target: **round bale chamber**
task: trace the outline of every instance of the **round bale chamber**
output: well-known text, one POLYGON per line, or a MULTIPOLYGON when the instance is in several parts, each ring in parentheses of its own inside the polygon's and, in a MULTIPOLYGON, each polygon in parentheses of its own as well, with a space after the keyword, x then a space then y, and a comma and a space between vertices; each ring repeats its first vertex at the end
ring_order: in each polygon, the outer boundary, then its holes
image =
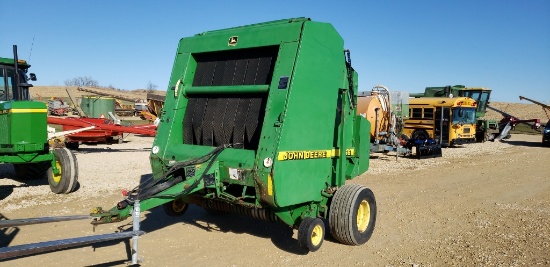
POLYGON ((91 96, 82 96, 81 103, 81 107, 84 112, 88 117, 93 118, 108 117, 108 113, 111 112, 114 114, 115 110, 115 99, 111 97, 91 96))

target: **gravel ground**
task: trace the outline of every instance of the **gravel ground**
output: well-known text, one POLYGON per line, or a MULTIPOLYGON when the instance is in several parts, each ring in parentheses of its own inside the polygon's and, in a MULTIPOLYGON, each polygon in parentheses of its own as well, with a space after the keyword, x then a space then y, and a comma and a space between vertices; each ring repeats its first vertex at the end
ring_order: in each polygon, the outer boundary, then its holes
MULTIPOLYGON (((403 158, 396 159, 393 155, 376 155, 370 162, 370 171, 349 182, 367 185, 376 195, 378 208, 376 229, 370 241, 361 246, 347 246, 340 244, 327 235, 322 248, 314 253, 307 253, 298 246, 296 239, 297 232, 281 224, 270 223, 236 215, 216 216, 192 205, 184 217, 176 218, 166 216, 160 208, 142 213, 142 229, 148 233, 140 239, 140 257, 144 258, 143 266, 261 266, 546 266, 550 265, 550 181, 547 169, 550 158, 550 148, 540 147, 540 136, 513 135, 511 140, 503 142, 490 142, 443 149, 443 157, 422 160, 403 158)), ((13 170, 4 166, 0 168, 0 215, 10 219, 59 215, 87 214, 90 208, 100 205, 107 208, 121 199, 120 190, 135 187, 142 176, 150 174, 148 156, 153 138, 148 137, 129 136, 124 144, 84 146, 76 153, 80 170, 80 190, 69 195, 54 195, 45 182, 24 183, 13 180, 13 170)), ((57 266, 62 263, 71 266, 126 266, 126 248, 122 242, 108 246, 78 248, 2 262, 0 266, 32 266, 39 262, 43 266, 57 266)), ((117 231, 130 221, 99 226, 94 233, 88 222, 72 221, 67 222, 0 229, 0 246, 13 245, 117 231)))
POLYGON ((149 155, 154 137, 144 137, 131 135, 126 137, 124 143, 111 145, 101 144, 92 146, 82 145, 80 149, 75 152, 79 166, 79 187, 76 192, 66 195, 60 195, 52 194, 46 181, 18 181, 13 179, 15 175, 10 165, 0 165, 0 178, 5 178, 0 180, 0 211, 11 211, 22 208, 34 206, 52 205, 61 206, 60 204, 95 196, 121 192, 122 189, 131 189, 138 184, 142 175, 150 174, 149 155))
MULTIPOLYGON (((125 143, 112 145, 100 144, 92 146, 82 145, 80 149, 75 152, 79 165, 79 183, 80 187, 76 192, 66 195, 59 195, 51 194, 47 181, 18 181, 13 179, 15 175, 10 165, 0 165, 0 178, 5 178, 0 180, 0 211, 12 211, 17 209, 39 205, 56 205, 98 195, 110 194, 126 189, 130 189, 137 185, 142 175, 146 175, 151 173, 148 156, 152 145, 153 138, 131 135, 125 138, 125 143), (35 200, 40 195, 40 201, 35 200)), ((505 142, 488 142, 484 143, 466 145, 449 148, 443 148, 443 157, 420 160, 400 157, 396 161, 395 154, 375 154, 370 162, 369 170, 364 174, 368 176, 379 174, 424 169, 443 164, 448 164, 450 159, 459 158, 481 154, 496 154, 511 146, 505 142)))
POLYGON ((395 158, 395 153, 381 154, 374 154, 369 166, 369 170, 364 175, 372 175, 386 173, 400 172, 413 170, 428 169, 441 164, 448 164, 451 159, 464 158, 479 155, 493 155, 501 153, 503 149, 513 147, 505 141, 498 141, 496 142, 490 142, 470 144, 452 147, 442 148, 442 157, 430 158, 419 160, 414 158, 404 157, 395 158))

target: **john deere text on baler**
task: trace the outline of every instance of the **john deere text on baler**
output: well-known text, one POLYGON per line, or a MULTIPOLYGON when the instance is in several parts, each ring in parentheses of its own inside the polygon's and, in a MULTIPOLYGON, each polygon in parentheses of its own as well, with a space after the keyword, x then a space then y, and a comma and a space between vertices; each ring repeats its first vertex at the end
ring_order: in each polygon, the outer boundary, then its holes
POLYGON ((283 223, 298 229, 298 241, 301 246, 311 251, 318 250, 324 238, 325 228, 322 218, 328 218, 332 235, 343 244, 356 245, 365 243, 373 233, 376 217, 376 203, 372 191, 361 185, 344 183, 366 171, 369 163, 369 122, 356 114, 357 75, 343 47, 343 41, 332 25, 299 18, 252 25, 202 33, 180 40, 170 80, 170 85, 161 119, 150 157, 154 178, 131 191, 126 199, 109 211, 98 210, 96 224, 119 221, 129 217, 134 205, 138 200, 142 211, 161 205, 169 215, 182 215, 190 202, 209 209, 227 211, 283 223))
MULTIPOLYGON (((27 72, 30 65, 23 60, 17 60, 17 48, 14 44, 14 58, 0 58, 0 164, 5 163, 13 164, 18 180, 47 178, 51 189, 54 193, 70 193, 77 188, 78 166, 75 156, 67 149, 50 149, 48 145, 47 120, 47 114, 48 110, 46 104, 41 102, 30 101, 29 94, 29 86, 27 72)), ((31 72, 29 80, 36 80, 36 76, 31 72)))

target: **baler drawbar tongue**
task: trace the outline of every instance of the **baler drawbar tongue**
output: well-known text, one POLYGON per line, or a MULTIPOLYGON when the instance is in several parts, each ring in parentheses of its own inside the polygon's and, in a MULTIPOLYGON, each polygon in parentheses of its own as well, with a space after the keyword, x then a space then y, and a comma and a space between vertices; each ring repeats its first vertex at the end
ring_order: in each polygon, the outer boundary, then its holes
POLYGON ((26 225, 38 224, 45 223, 53 222, 70 221, 75 220, 92 219, 93 217, 89 215, 74 215, 72 216, 60 216, 50 217, 30 218, 22 219, 4 220, 0 220, 0 229, 4 228, 21 226, 26 225))
MULTIPOLYGON (((133 230, 121 232, 81 237, 72 238, 35 243, 19 245, 8 247, 0 247, 0 261, 28 256, 61 250, 75 248, 108 241, 123 240, 133 239, 132 264, 138 264, 137 253, 137 238, 146 232, 139 230, 139 202, 138 200, 132 212, 133 222, 133 230)), ((89 215, 75 215, 73 216, 66 216, 48 217, 5 220, 0 220, 0 229, 28 225, 55 222, 59 222, 76 220, 89 219, 94 217, 89 215)))
MULTIPOLYGON (((130 231, 131 232, 123 232, 81 237, 50 241, 7 247, 0 248, 0 260, 4 260, 32 255, 66 249, 81 247, 102 242, 126 239, 132 238, 135 233, 130 231)), ((138 234, 142 236, 145 232, 139 230, 138 234)))

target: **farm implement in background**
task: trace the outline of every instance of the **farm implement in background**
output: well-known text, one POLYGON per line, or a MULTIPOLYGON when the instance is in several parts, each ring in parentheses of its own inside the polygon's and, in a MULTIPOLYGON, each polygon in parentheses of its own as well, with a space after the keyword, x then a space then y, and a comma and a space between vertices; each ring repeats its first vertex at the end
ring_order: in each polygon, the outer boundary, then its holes
POLYGON ((134 116, 138 115, 143 108, 144 104, 144 100, 129 97, 118 94, 107 93, 93 88, 87 87, 78 87, 77 90, 79 91, 86 92, 101 96, 110 97, 115 98, 115 114, 118 116, 134 116), (126 104, 121 101, 127 101, 133 104, 126 104))
MULTIPOLYGON (((114 96, 104 92, 85 87, 79 87, 78 90, 95 94, 100 95, 99 97, 83 96, 81 105, 77 105, 76 100, 67 90, 69 96, 80 116, 79 118, 73 117, 67 117, 63 118, 55 117, 48 117, 48 124, 61 125, 63 132, 73 132, 70 134, 66 134, 64 138, 57 141, 56 143, 64 143, 64 146, 71 149, 78 149, 81 143, 93 144, 98 143, 106 143, 110 144, 115 142, 122 143, 123 139, 123 134, 138 134, 150 136, 155 136, 156 132, 156 124, 148 124, 132 126, 125 126, 121 125, 121 120, 112 113, 128 115, 131 116, 139 112, 132 106, 125 106, 119 99, 135 102, 130 98, 118 95, 114 96), (123 110, 119 109, 121 107, 125 108, 123 110), (87 130, 80 130, 85 128, 87 130)), ((135 100, 136 107, 142 102, 135 100)))
POLYGON ((545 104, 534 100, 526 97, 520 96, 519 95, 519 99, 522 100, 526 100, 535 104, 541 106, 541 107, 547 116, 547 120, 548 118, 550 121, 550 105, 545 104))
POLYGON ((52 117, 48 117, 46 121, 50 124, 59 125, 63 126, 63 131, 78 131, 79 129, 86 128, 88 129, 71 134, 65 136, 65 146, 70 149, 78 149, 80 142, 87 143, 112 143, 116 141, 120 143, 124 140, 122 136, 125 133, 129 133, 150 136, 155 136, 157 126, 153 124, 130 126, 124 126, 117 124, 116 120, 111 120, 103 118, 73 118, 69 117, 65 118, 52 117), (93 126, 93 129, 89 129, 89 127, 93 126))
POLYGON ((528 124, 532 128, 537 130, 540 126, 540 119, 520 119, 503 111, 497 109, 489 105, 491 90, 487 88, 477 87, 467 87, 463 85, 453 85, 455 86, 433 87, 426 87, 424 93, 419 93, 411 94, 411 96, 416 98, 429 97, 456 97, 458 96, 471 98, 476 101, 477 105, 476 114, 476 141, 479 142, 491 141, 510 138, 510 132, 517 124, 522 123, 528 124), (499 113, 504 117, 500 121, 484 118, 487 109, 491 109, 499 113))
POLYGON ((521 119, 503 111, 488 105, 487 108, 492 110, 502 115, 503 117, 498 123, 498 133, 493 134, 492 138, 489 140, 496 140, 509 139, 511 136, 510 131, 515 129, 518 124, 523 124, 528 125, 531 129, 536 130, 540 128, 541 124, 539 118, 535 119, 521 119))
POLYGON ((146 108, 143 108, 140 113, 140 117, 143 119, 153 122, 159 117, 164 106, 165 96, 163 95, 154 94, 150 93, 147 93, 147 103, 146 108))
POLYGON ((111 97, 115 99, 115 114, 119 116, 139 116, 141 119, 146 120, 153 122, 160 116, 162 109, 164 105, 165 95, 161 95, 152 93, 147 93, 146 100, 142 99, 136 99, 121 95, 114 94, 101 91, 93 88, 85 87, 78 87, 78 91, 88 92, 100 96, 111 97), (132 102, 132 105, 124 104, 122 101, 132 102))
POLYGON ((550 146, 550 105, 545 104, 531 99, 526 97, 520 96, 519 95, 520 100, 526 100, 531 102, 542 107, 546 115, 548 120, 543 130, 542 131, 542 144, 548 146, 550 146))
POLYGON ((67 114, 71 109, 69 105, 64 101, 60 98, 52 97, 52 98, 48 100, 48 113, 51 115, 59 116, 63 116, 67 114))

